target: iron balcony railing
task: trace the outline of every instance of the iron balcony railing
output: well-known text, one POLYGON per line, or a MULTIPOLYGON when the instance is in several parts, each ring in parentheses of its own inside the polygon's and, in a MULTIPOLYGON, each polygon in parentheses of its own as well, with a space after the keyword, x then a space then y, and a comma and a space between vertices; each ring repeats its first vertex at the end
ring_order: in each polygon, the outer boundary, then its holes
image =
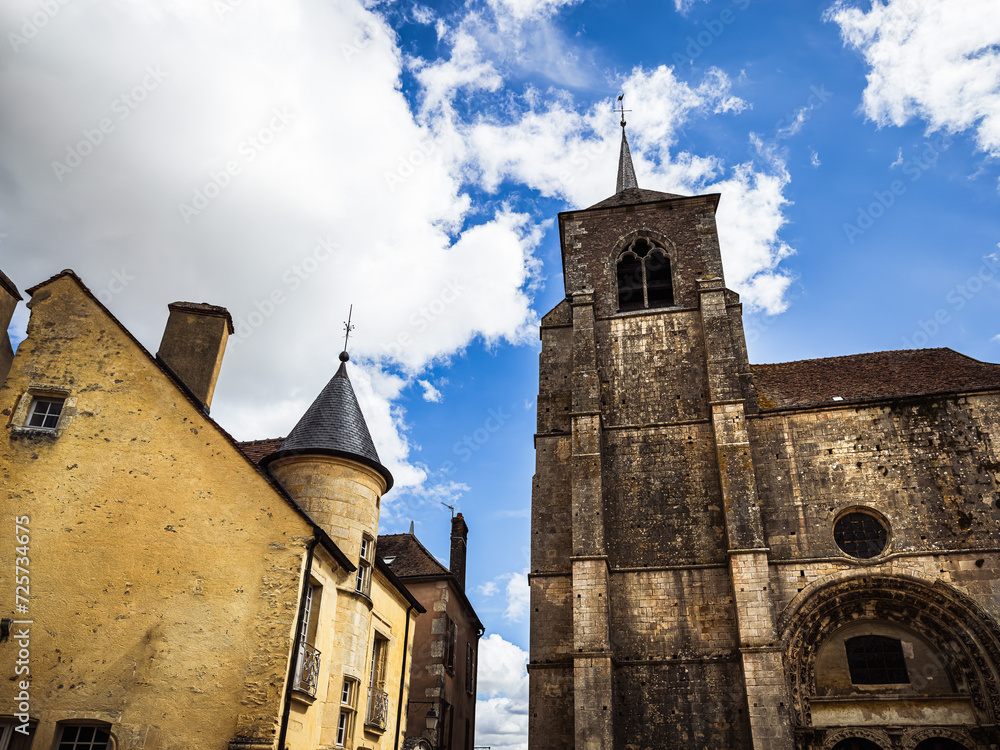
POLYGON ((315 696, 320 670, 321 652, 311 645, 305 642, 301 642, 299 647, 298 662, 294 685, 294 689, 306 693, 311 696, 315 696))
POLYGON ((376 727, 384 730, 386 726, 389 703, 389 698, 388 693, 373 686, 369 690, 368 712, 367 712, 366 725, 376 727))

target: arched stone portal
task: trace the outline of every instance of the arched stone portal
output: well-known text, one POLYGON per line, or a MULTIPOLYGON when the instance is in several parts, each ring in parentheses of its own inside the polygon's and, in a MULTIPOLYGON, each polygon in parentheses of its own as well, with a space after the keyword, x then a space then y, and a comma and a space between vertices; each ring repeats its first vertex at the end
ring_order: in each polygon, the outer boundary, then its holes
MULTIPOLYGON (((913 577, 863 574, 831 577, 818 582, 800 594, 782 614, 779 623, 791 702, 790 710, 799 748, 833 748, 838 742, 855 737, 889 748, 915 750, 920 742, 936 739, 972 750, 986 747, 988 727, 995 727, 1000 710, 1000 628, 972 599, 948 584, 913 577), (922 656, 923 671, 915 668, 906 684, 873 685, 831 680, 829 674, 817 674, 817 668, 828 670, 829 656, 816 660, 826 644, 867 631, 912 641, 908 657, 922 656), (902 727, 887 744, 879 743, 874 734, 889 726, 902 727), (898 744, 902 730, 907 732, 905 744, 898 744)), ((942 750, 954 750, 955 745, 944 745, 942 750)))

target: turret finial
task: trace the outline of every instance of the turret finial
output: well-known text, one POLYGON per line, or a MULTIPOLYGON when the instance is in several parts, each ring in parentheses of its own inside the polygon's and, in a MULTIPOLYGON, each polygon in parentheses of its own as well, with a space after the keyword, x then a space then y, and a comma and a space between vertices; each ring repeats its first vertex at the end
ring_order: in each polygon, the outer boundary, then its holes
POLYGON ((353 303, 349 309, 349 314, 348 321, 344 323, 345 329, 345 340, 343 350, 340 356, 340 362, 346 362, 349 360, 348 347, 348 342, 350 333, 355 327, 351 323, 353 308, 353 303))

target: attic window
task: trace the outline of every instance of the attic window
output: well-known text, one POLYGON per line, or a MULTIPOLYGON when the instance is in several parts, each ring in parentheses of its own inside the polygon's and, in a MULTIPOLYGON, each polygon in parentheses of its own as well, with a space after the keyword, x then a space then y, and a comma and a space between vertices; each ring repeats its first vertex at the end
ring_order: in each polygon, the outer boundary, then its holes
POLYGON ((60 398, 44 397, 46 398, 36 397, 33 401, 26 426, 33 428, 38 428, 56 430, 65 400, 60 398))
POLYGON ((395 556, 391 556, 389 557, 385 557, 383 558, 383 562, 387 565, 391 565, 394 561, 396 558, 395 556))
POLYGON ((57 438, 67 427, 77 412, 76 405, 77 400, 70 389, 57 385, 31 382, 26 392, 21 395, 11 420, 12 434, 28 436, 46 435, 57 438))
POLYGON ((665 249, 653 241, 643 237, 638 237, 619 256, 617 262, 618 303, 619 312, 673 306, 674 300, 670 261, 665 249))

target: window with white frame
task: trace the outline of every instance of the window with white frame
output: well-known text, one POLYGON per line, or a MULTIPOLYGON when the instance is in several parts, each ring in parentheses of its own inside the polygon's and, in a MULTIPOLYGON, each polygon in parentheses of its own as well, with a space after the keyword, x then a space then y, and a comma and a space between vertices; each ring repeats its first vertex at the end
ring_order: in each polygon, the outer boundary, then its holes
POLYGON ((359 683, 355 678, 345 677, 343 682, 341 698, 341 706, 338 724, 336 746, 343 748, 348 748, 352 747, 353 734, 357 705, 359 683))
POLYGON ((372 563, 375 543, 373 539, 367 535, 363 535, 361 543, 356 583, 356 591, 365 594, 366 596, 370 595, 372 563))
POLYGON ((58 424, 65 400, 61 398, 45 397, 35 397, 32 402, 26 426, 30 427, 55 430, 58 424))
POLYGON ((386 689, 389 643, 388 639, 376 633, 374 637, 373 644, 368 705, 366 725, 385 730, 388 714, 388 694, 386 689))
POLYGON ((305 600, 303 604, 303 613, 302 626, 300 631, 294 689, 312 696, 316 693, 319 677, 321 653, 315 646, 319 617, 319 609, 322 597, 322 586, 316 582, 310 581, 305 592, 305 600))

